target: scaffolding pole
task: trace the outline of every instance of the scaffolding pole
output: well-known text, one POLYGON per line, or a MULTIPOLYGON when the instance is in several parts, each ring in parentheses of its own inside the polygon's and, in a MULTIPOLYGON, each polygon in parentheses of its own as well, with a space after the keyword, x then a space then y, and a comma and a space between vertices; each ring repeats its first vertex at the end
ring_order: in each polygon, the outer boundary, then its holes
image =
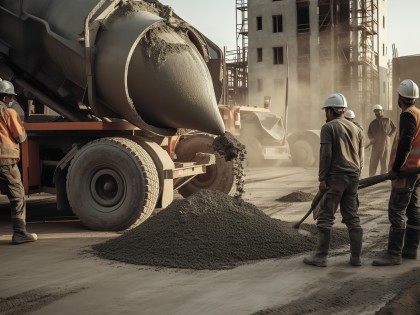
POLYGON ((225 56, 226 61, 225 66, 227 91, 224 99, 227 105, 246 105, 248 102, 248 0, 236 0, 236 44, 237 46, 235 50, 230 51, 226 51, 225 56))

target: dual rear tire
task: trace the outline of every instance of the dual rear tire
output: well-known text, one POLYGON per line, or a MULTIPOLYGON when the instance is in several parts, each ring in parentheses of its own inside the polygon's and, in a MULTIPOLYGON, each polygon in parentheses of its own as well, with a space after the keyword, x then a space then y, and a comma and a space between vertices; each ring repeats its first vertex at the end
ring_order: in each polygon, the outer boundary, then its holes
POLYGON ((151 157, 140 145, 128 139, 117 138, 104 138, 93 141, 87 144, 78 151, 71 163, 68 171, 66 188, 69 202, 73 211, 86 227, 96 230, 124 230, 134 225, 138 225, 149 217, 155 208, 159 195, 159 181, 156 167, 151 157))

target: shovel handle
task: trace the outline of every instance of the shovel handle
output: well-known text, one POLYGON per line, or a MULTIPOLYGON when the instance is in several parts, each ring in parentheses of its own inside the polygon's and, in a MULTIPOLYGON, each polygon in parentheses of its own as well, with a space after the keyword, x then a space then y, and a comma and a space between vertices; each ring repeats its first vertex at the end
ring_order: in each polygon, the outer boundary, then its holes
POLYGON ((321 200, 325 192, 326 191, 323 191, 319 190, 312 201, 311 206, 311 207, 301 220, 293 225, 293 228, 298 229, 299 229, 300 226, 306 219, 314 210, 317 206, 321 200))
MULTIPOLYGON (((388 174, 377 175, 359 180, 358 189, 362 189, 367 187, 372 186, 385 181, 389 179, 388 174)), ((311 203, 311 207, 301 220, 293 225, 293 228, 298 229, 300 226, 306 219, 314 210, 319 203, 323 196, 325 192, 319 190, 311 203)), ((420 167, 415 167, 417 168, 412 168, 407 170, 401 171, 398 175, 398 177, 404 177, 416 174, 420 174, 420 167)))
MULTIPOLYGON (((362 189, 385 181, 389 179, 388 174, 380 174, 382 175, 378 175, 366 178, 359 180, 359 184, 358 189, 362 189)), ((415 167, 417 168, 412 168, 407 170, 401 171, 398 175, 398 177, 404 177, 417 174, 420 174, 420 167, 415 167)))

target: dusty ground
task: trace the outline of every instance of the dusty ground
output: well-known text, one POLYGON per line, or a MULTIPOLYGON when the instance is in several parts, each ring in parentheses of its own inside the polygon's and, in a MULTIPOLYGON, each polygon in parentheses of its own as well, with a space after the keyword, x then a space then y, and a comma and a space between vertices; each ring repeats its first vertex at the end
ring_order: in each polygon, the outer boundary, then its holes
MULTIPOLYGON (((116 233, 87 231, 72 217, 52 217, 53 199, 38 200, 34 197, 29 200, 31 219, 28 229, 39 234, 40 240, 36 243, 17 246, 10 245, 11 231, 9 220, 3 209, 0 225, 0 314, 184 314, 374 314, 392 299, 398 302, 418 298, 414 285, 420 282, 419 261, 404 261, 401 266, 379 268, 371 266, 372 257, 384 248, 388 228, 386 205, 389 195, 389 183, 384 183, 361 191, 360 199, 361 203, 360 211, 365 231, 363 257, 363 266, 358 268, 348 266, 348 247, 332 251, 328 268, 317 268, 302 264, 303 253, 284 259, 270 259, 251 262, 232 269, 219 271, 170 269, 159 267, 136 266, 99 259, 90 253, 90 246, 120 235, 116 233)), ((246 178, 244 198, 253 203, 272 217, 291 222, 298 221, 309 208, 310 202, 289 203, 276 201, 279 197, 298 191, 316 194, 316 169, 307 169, 285 166, 274 169, 250 169, 246 178)), ((396 306, 406 314, 415 314, 403 306, 396 306)), ((310 216, 306 223, 314 223, 310 216)), ((337 226, 342 226, 337 215, 337 226)))

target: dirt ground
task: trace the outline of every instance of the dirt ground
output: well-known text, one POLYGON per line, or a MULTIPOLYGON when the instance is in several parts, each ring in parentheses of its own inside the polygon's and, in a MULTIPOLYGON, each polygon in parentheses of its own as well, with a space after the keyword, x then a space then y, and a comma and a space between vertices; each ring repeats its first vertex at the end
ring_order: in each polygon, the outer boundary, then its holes
MULTIPOLYGON (((29 219, 28 230, 38 233, 40 239, 36 243, 11 246, 11 230, 5 198, 0 198, 0 314, 183 314, 356 314, 374 314, 380 310, 380 314, 418 314, 418 288, 420 281, 420 262, 404 260, 402 265, 390 267, 371 267, 372 258, 385 248, 388 228, 386 207, 389 196, 390 183, 383 183, 360 191, 360 213, 364 230, 363 266, 358 268, 348 265, 349 254, 347 246, 331 251, 328 268, 318 268, 304 265, 302 261, 304 254, 283 258, 253 261, 228 270, 194 270, 132 265, 100 259, 92 254, 90 246, 121 235, 119 233, 88 231, 73 217, 67 214, 54 214, 54 198, 47 196, 32 196, 28 202, 29 219)), ((292 222, 298 221, 309 208, 310 202, 280 202, 275 199, 297 191, 315 194, 317 187, 317 169, 282 166, 276 168, 248 169, 246 177, 244 199, 256 205, 271 217, 292 222)), ((335 226, 342 227, 338 213, 335 226)), ((305 223, 314 224, 310 216, 305 223)))

